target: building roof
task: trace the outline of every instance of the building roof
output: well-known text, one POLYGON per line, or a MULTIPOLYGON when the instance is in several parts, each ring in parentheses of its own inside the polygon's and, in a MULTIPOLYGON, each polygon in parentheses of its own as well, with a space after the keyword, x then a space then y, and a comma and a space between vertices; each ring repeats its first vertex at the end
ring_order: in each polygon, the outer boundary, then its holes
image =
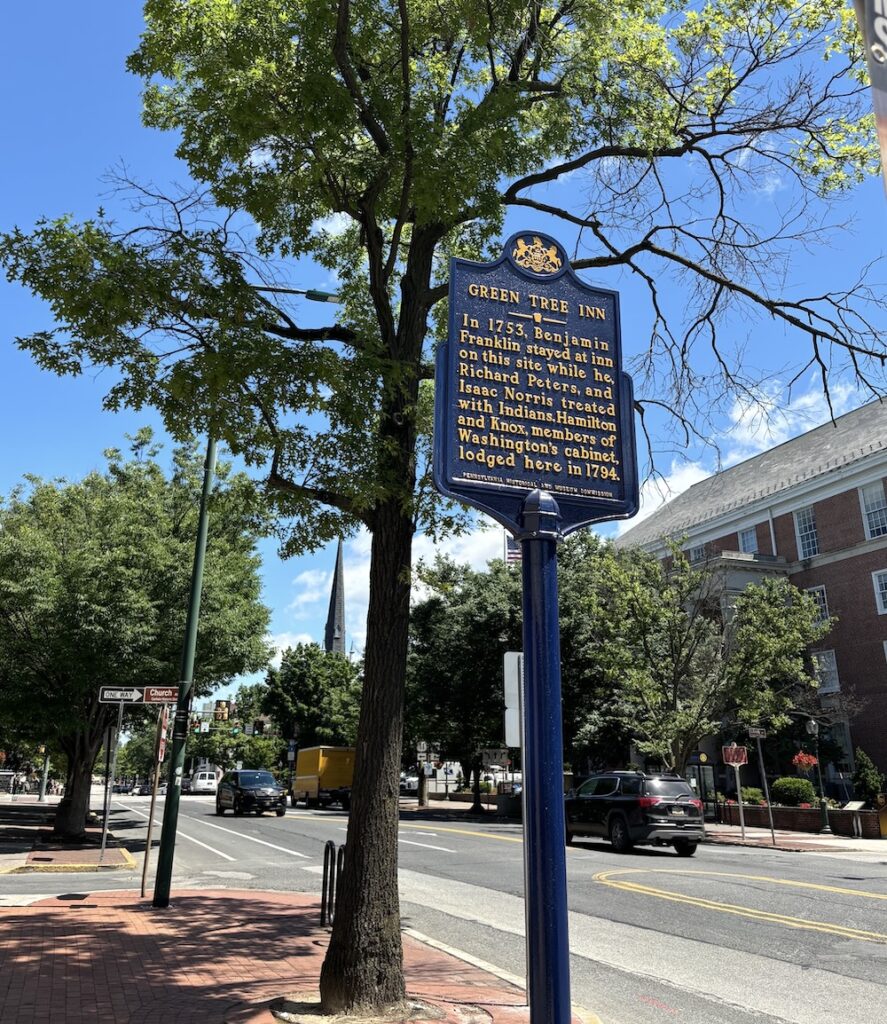
POLYGON ((887 401, 876 400, 741 463, 716 473, 676 496, 647 518, 620 536, 617 546, 648 545, 665 538, 678 538, 683 534, 733 510, 738 510, 806 482, 846 467, 875 453, 887 450, 887 401))

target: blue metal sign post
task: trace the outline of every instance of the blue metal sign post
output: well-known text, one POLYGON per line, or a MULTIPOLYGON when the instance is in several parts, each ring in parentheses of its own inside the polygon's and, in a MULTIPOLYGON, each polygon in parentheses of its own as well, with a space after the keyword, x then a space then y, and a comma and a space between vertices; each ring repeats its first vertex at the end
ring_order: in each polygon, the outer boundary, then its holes
POLYGON ((434 462, 435 485, 443 494, 479 508, 503 524, 521 542, 523 558, 524 742, 523 759, 528 985, 528 999, 532 1024, 568 1024, 571 1018, 567 913, 560 652, 556 549, 567 533, 594 522, 629 517, 637 511, 638 496, 631 379, 621 371, 618 294, 588 286, 573 273, 562 245, 543 233, 522 232, 509 239, 499 260, 485 265, 455 259, 451 262, 449 338, 437 354, 434 462))

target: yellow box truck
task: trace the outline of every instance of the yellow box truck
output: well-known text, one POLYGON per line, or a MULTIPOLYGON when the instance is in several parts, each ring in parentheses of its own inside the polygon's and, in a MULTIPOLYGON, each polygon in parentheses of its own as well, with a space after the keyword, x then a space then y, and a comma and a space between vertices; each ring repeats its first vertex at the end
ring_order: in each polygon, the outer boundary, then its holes
POLYGON ((345 810, 349 810, 353 775, 355 749, 347 747, 317 746, 299 750, 297 755, 296 770, 290 801, 294 807, 301 799, 307 807, 326 806, 337 803, 345 810))

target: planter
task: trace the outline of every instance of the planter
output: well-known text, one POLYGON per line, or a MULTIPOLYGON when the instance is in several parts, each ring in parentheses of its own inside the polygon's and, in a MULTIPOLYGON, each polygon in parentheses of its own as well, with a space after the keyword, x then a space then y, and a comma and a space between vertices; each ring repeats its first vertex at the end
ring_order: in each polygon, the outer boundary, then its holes
MULTIPOLYGON (((853 818, 859 816, 863 838, 880 838, 882 834, 878 811, 872 810, 851 811, 829 808, 828 821, 833 833, 837 835, 854 836, 853 818)), ((819 833, 821 826, 821 815, 819 807, 804 808, 772 806, 774 828, 793 831, 819 833)), ((759 806, 743 805, 745 822, 747 826, 769 828, 768 808, 759 806)), ((718 804, 720 820, 727 824, 740 825, 738 804, 718 804)))

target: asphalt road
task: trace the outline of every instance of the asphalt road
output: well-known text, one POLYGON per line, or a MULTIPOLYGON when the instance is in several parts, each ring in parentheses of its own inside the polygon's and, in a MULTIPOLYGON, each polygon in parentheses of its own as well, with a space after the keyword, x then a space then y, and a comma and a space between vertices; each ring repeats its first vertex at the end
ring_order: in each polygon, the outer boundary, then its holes
MULTIPOLYGON (((869 855, 803 854, 724 846, 703 846, 692 860, 678 858, 671 850, 643 849, 619 856, 605 843, 577 842, 568 852, 572 1000, 595 1011, 606 1024, 750 1024, 756 1022, 879 1024, 887 1015, 887 859, 869 855)), ((519 825, 415 821, 401 822, 399 851, 403 925, 426 937, 470 954, 506 974, 523 977, 525 967, 522 841, 519 825)), ((180 826, 175 858, 174 886, 320 891, 324 842, 344 843, 347 816, 334 811, 288 810, 287 816, 216 817, 212 797, 185 797, 180 804, 180 826)), ((105 875, 25 875, 4 877, 0 905, 32 893, 50 894, 100 888, 134 888, 140 884, 140 872, 105 875)), ((142 862, 149 798, 125 797, 113 804, 113 830, 142 862)), ((158 812, 153 841, 160 837, 158 812)))

